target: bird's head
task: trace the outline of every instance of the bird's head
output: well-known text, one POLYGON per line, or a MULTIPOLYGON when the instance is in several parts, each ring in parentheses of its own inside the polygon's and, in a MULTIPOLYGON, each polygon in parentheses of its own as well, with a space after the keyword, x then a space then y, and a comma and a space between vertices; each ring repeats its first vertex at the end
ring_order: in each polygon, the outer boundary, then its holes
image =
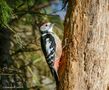
POLYGON ((52 31, 54 24, 53 24, 49 22, 42 24, 40 28, 40 31, 43 32, 47 31, 48 32, 52 32, 52 31))

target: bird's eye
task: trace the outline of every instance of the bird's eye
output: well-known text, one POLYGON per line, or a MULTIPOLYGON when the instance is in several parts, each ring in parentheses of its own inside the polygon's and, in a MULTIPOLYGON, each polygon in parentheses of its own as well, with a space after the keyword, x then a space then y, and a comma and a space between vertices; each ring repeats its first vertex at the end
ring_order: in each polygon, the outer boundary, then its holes
POLYGON ((44 26, 49 26, 47 24, 44 26))

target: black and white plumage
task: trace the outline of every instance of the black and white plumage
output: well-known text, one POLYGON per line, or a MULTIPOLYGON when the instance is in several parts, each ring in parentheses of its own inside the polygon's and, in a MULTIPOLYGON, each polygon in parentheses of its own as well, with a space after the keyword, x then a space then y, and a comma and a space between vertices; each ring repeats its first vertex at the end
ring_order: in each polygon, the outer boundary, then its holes
MULTIPOLYGON (((56 44, 54 38, 51 34, 47 33, 46 32, 44 36, 41 36, 41 43, 42 49, 48 64, 50 65, 50 67, 52 67, 51 64, 52 66, 53 61, 55 58, 56 44)), ((43 34, 42 33, 42 35, 43 35, 43 34)))
POLYGON ((54 62, 58 61, 56 59, 56 53, 57 49, 56 46, 57 48, 56 37, 55 39, 56 36, 53 32, 52 30, 53 26, 53 24, 52 24, 48 22, 48 23, 43 24, 40 28, 41 36, 41 44, 42 50, 44 54, 45 58, 50 69, 52 74, 54 77, 56 81, 57 84, 59 80, 58 78, 57 69, 58 67, 54 64, 57 64, 54 62))

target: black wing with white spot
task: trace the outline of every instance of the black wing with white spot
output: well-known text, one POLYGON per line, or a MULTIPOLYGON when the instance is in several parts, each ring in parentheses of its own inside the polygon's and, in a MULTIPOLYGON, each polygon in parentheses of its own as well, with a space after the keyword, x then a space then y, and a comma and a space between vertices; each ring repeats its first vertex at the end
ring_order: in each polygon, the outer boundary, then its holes
POLYGON ((48 64, 49 64, 50 67, 52 67, 53 63, 54 59, 55 61, 55 57, 56 45, 55 40, 53 36, 50 34, 48 33, 43 36, 41 36, 41 43, 42 49, 48 64))

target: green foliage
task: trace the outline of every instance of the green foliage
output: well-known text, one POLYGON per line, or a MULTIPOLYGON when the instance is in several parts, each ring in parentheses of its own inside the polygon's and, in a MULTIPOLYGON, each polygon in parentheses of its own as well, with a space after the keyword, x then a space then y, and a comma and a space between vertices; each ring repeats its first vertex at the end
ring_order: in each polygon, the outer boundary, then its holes
POLYGON ((36 56, 36 54, 32 54, 31 56, 31 60, 34 61, 39 60, 37 59, 41 57, 37 54, 36 56))
POLYGON ((41 4, 47 2, 49 2, 49 0, 37 0, 36 2, 37 4, 41 4))
POLYGON ((26 16, 25 14, 25 19, 24 24, 27 24, 28 25, 33 23, 33 18, 31 14, 27 14, 26 16))
POLYGON ((5 0, 0 0, 0 23, 1 27, 3 27, 8 24, 9 21, 11 17, 12 10, 8 5, 5 0))
POLYGON ((7 4, 12 8, 14 9, 21 5, 22 3, 23 5, 23 1, 21 0, 6 0, 7 4))
POLYGON ((34 5, 35 1, 36 0, 27 0, 28 5, 30 6, 34 5))

